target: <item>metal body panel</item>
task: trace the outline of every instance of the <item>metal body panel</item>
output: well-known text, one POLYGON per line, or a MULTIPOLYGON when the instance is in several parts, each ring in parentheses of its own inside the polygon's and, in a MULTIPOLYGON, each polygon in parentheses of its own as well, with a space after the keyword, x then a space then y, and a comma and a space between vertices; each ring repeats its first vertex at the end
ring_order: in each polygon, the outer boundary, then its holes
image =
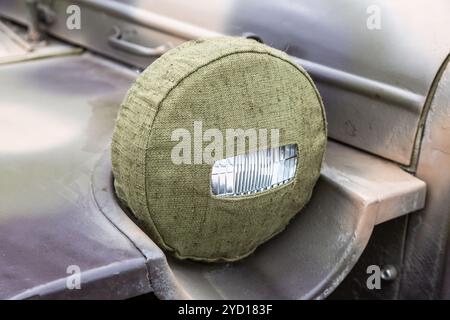
MULTIPOLYGON (((126 7, 122 6, 122 8, 134 9, 128 15, 126 10, 119 15, 115 14, 114 2, 109 2, 113 5, 111 9, 96 6, 96 1, 88 1, 82 4, 81 29, 68 29, 66 25, 66 20, 67 16, 66 11, 68 6, 77 2, 61 0, 52 2, 48 7, 54 14, 56 18, 50 25, 43 25, 42 28, 46 30, 51 34, 70 42, 88 48, 93 51, 98 52, 138 68, 144 68, 154 61, 155 57, 147 57, 126 52, 117 48, 109 40, 118 28, 128 42, 149 47, 157 47, 161 45, 165 45, 173 47, 182 43, 185 39, 149 28, 138 18, 142 15, 144 22, 147 12, 138 10, 132 7, 126 7)), ((24 1, 8 0, 2 0, 0 3, 0 15, 6 16, 26 25, 29 24, 29 13, 24 1)), ((50 1, 39 1, 45 5, 50 1)), ((177 28, 182 28, 185 26, 181 23, 177 28)))
POLYGON ((329 295, 350 271, 366 246, 374 225, 422 208, 424 204, 426 187, 424 183, 403 171, 393 164, 336 143, 329 142, 322 174, 311 201, 291 222, 285 231, 260 247, 249 258, 233 263, 223 263, 209 264, 177 260, 169 256, 165 257, 161 251, 132 221, 133 217, 122 210, 114 197, 114 193, 109 152, 105 154, 95 169, 94 175, 93 192, 99 207, 120 230, 125 233, 146 256, 152 285, 157 296, 164 299, 177 298, 200 299, 291 299, 324 298, 329 295))
POLYGON ((450 210, 449 206, 450 184, 450 55, 441 69, 436 85, 433 89, 433 97, 426 121, 417 169, 417 176, 428 184, 426 207, 409 218, 406 248, 401 284, 400 298, 409 299, 429 299, 450 298, 450 292, 449 234, 450 226, 450 210))
POLYGON ((203 264, 166 258, 162 251, 125 215, 114 196, 109 156, 104 156, 94 170, 95 165, 108 145, 119 104, 137 74, 101 59, 86 55, 5 65, 0 68, 0 79, 11 79, 1 87, 1 119, 10 121, 1 127, 1 140, 0 229, 1 251, 0 294, 6 298, 99 298, 124 298, 153 290, 161 298, 324 298, 338 285, 356 262, 369 238, 374 225, 421 208, 425 198, 425 184, 391 163, 333 142, 329 143, 322 175, 310 204, 292 221, 287 230, 261 247, 249 258, 234 264, 203 264), (66 290, 67 270, 68 265, 79 265, 82 271, 82 290, 66 290))
POLYGON ((450 145, 449 141, 450 133, 450 57, 448 57, 437 76, 432 92, 432 98, 428 107, 423 138, 420 148, 420 155, 418 159, 417 176, 427 182, 427 199, 425 208, 405 217, 376 227, 369 243, 357 265, 339 288, 333 294, 333 298, 341 298, 414 299, 450 299, 450 245, 449 241, 450 219, 449 199, 450 191, 450 145), (366 284, 367 275, 366 268, 370 265, 394 265, 398 271, 398 276, 392 281, 382 283, 381 290, 368 290, 366 284))
POLYGON ((154 291, 160 299, 188 299, 190 298, 178 282, 169 266, 165 255, 161 249, 138 227, 132 214, 125 209, 121 208, 116 197, 113 182, 110 150, 108 149, 103 155, 95 167, 92 176, 92 190, 97 208, 124 234, 129 238, 145 258, 148 272, 148 278, 154 291))
POLYGON ((82 28, 79 30, 69 30, 66 26, 66 8, 74 1, 56 1, 52 7, 56 15, 64 19, 56 19, 55 22, 48 27, 49 32, 67 41, 84 46, 94 51, 102 53, 110 57, 120 60, 125 63, 139 67, 146 67, 158 57, 151 56, 149 57, 129 53, 116 47, 109 39, 115 33, 115 29, 119 29, 128 43, 140 45, 151 48, 155 48, 162 45, 173 47, 185 42, 182 38, 166 34, 153 29, 145 28, 141 24, 113 15, 111 15, 87 4, 82 10, 82 28))
MULTIPOLYGON (((436 72, 450 50, 450 42, 448 38, 450 5, 447 0, 438 0, 431 3, 419 0, 412 1, 366 0, 357 2, 346 0, 297 1, 291 0, 272 1, 264 0, 229 1, 225 0, 215 1, 197 0, 193 3, 177 0, 154 0, 150 1, 122 0, 78 0, 52 2, 59 19, 46 28, 51 33, 141 68, 146 67, 154 58, 126 53, 111 47, 106 39, 113 33, 113 27, 118 26, 124 30, 129 41, 153 47, 163 44, 175 45, 185 40, 222 34, 239 35, 246 32, 255 33, 267 43, 292 55, 309 71, 316 82, 323 97, 328 116, 330 137, 408 166, 415 155, 414 145, 423 107, 436 72), (65 8, 72 3, 81 5, 83 26, 81 30, 68 30, 65 24, 65 8), (367 29, 368 10, 372 6, 379 6, 381 17, 381 30, 371 30, 367 29)), ((25 23, 27 19, 21 1, 3 0, 0 4, 0 11, 25 23)))
MULTIPOLYGON (((375 299, 380 300, 393 300, 398 299, 400 284, 399 280, 403 270, 403 264, 404 250, 407 226, 407 222, 410 215, 406 215, 376 226, 364 251, 357 263, 349 274, 339 286, 329 297, 329 299, 348 300, 356 299, 361 300, 375 299), (382 273, 387 267, 394 268, 397 272, 397 276, 391 279, 381 278, 380 289, 374 290, 367 287, 368 274, 367 270, 369 266, 379 266, 382 273)), ((411 215, 417 214, 413 212, 411 215)))
MULTIPOLYGON (((0 79, 13 79, 0 87, 3 118, 23 118, 18 130, 5 129, 0 140, 0 168, 0 194, 0 295, 10 298, 58 297, 102 297, 123 298, 153 290, 162 298, 322 298, 327 296, 348 273, 365 247, 374 225, 423 208, 426 184, 399 169, 397 165, 331 142, 322 174, 311 202, 282 234, 258 249, 255 255, 235 264, 207 265, 167 258, 141 230, 127 217, 114 198, 107 158, 103 158, 94 173, 93 189, 95 201, 89 191, 91 171, 108 143, 118 105, 136 75, 102 59, 85 56, 74 58, 60 58, 0 68, 0 79), (65 291, 67 263, 82 264, 83 290, 65 291), (37 241, 23 244, 24 234, 37 241), (15 139, 22 134, 26 139, 15 139), (56 62, 69 59, 63 64, 56 62)), ((191 37, 255 32, 267 42, 293 55, 312 74, 325 100, 331 137, 405 165, 410 164, 419 120, 429 112, 423 106, 431 83, 449 48, 444 36, 448 21, 442 19, 448 4, 438 0, 435 8, 436 19, 430 24, 429 16, 413 21, 415 11, 402 4, 377 3, 387 10, 389 27, 368 36, 367 30, 353 31, 351 27, 368 2, 347 7, 347 1, 281 2, 218 2, 213 6, 204 5, 205 18, 199 19, 198 6, 178 1, 93 1, 73 0, 87 8, 88 21, 94 21, 76 34, 66 28, 64 18, 47 27, 51 33, 137 67, 145 67, 155 59, 113 50, 107 42, 112 26, 118 25, 127 32, 127 39, 149 46, 181 42, 191 37), (132 11, 103 10, 106 3, 115 3, 112 8, 128 7, 132 11), (335 11, 341 14, 335 19, 323 20, 335 11), (399 25, 396 14, 405 19, 399 25), (412 26, 414 31, 406 30, 405 24, 412 26), (298 28, 309 32, 292 32, 298 28), (259 19, 268 16, 263 25, 259 19)), ((448 179, 436 170, 436 164, 445 169, 448 160, 444 136, 448 136, 446 118, 447 89, 440 89, 431 110, 418 170, 419 177, 436 186, 431 191, 432 205, 412 217, 406 259, 412 266, 403 277, 405 285, 400 286, 405 297, 420 296, 436 287, 441 279, 448 220, 446 215, 448 179), (436 274, 411 291, 414 275, 425 270, 424 261, 437 261, 436 274), (438 239, 428 239, 430 232, 439 234, 438 239)), ((2 0, 0 4, 0 12, 23 22, 28 21, 20 1, 2 0)), ((55 1, 59 16, 64 17, 64 1, 55 1)))
POLYGON ((214 31, 234 35, 250 32, 258 35, 268 44, 285 51, 294 57, 300 58, 303 66, 310 72, 322 95, 328 116, 330 137, 408 166, 414 153, 414 144, 422 108, 436 73, 450 50, 450 41, 448 37, 450 2, 443 0, 430 2, 420 0, 412 1, 366 0, 362 1, 336 0, 292 0, 272 1, 268 0, 222 1, 210 8, 207 1, 197 1, 195 6, 178 0, 166 1, 162 0, 144 1, 125 0, 121 2, 207 28, 214 31), (369 30, 366 23, 369 17, 368 8, 375 6, 380 9, 381 30, 369 30), (199 8, 204 11, 201 21, 198 14, 199 8))
POLYGON ((26 40, 27 38, 26 29, 16 25, 6 24, 0 20, 0 65, 29 60, 41 59, 48 57, 61 56, 74 54, 83 52, 81 48, 76 47, 61 43, 52 39, 33 44, 26 40))
POLYGON ((133 74, 125 69, 102 61, 93 56, 78 56, 60 57, 0 66, 0 290, 0 298, 20 299, 31 298, 126 298, 151 291, 144 257, 127 237, 120 232, 96 207, 90 188, 92 169, 109 143, 117 109, 124 95, 134 78, 133 74), (68 277, 72 274, 67 271, 70 265, 77 265, 81 271, 81 290, 68 290, 66 284, 68 277))

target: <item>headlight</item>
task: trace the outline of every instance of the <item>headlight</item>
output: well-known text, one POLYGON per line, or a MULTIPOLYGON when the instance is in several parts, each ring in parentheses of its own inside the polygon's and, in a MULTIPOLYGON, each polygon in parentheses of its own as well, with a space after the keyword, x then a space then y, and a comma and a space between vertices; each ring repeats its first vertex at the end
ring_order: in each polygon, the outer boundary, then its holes
POLYGON ((309 200, 319 175, 326 142, 325 118, 320 97, 312 81, 304 70, 292 62, 286 54, 255 41, 241 38, 224 37, 188 42, 162 56, 143 72, 129 91, 123 103, 117 120, 112 143, 112 159, 115 188, 119 199, 130 208, 140 225, 161 248, 182 259, 186 258, 205 261, 234 261, 249 255, 261 244, 283 230, 309 200))
POLYGON ((211 190, 214 195, 223 196, 242 196, 265 191, 289 182, 294 178, 297 165, 297 146, 290 143, 290 145, 257 151, 249 154, 245 154, 216 161, 212 167, 211 182, 211 190))

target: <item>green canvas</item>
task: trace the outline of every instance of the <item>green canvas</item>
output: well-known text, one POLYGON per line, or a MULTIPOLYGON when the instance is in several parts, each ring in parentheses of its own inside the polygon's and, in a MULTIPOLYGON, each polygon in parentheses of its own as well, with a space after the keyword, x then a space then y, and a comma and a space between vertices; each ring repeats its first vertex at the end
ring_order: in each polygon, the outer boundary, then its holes
MULTIPOLYGON (((178 258, 206 261, 234 261, 248 256, 261 244, 281 232, 309 200, 319 175, 326 143, 326 122, 321 98, 311 79, 303 69, 291 61, 285 53, 250 39, 228 37, 191 41, 173 49, 151 64, 139 77, 129 91, 121 106, 112 140, 112 161, 115 187, 119 199, 130 208, 141 226, 158 245, 178 258), (202 121, 204 130, 215 127, 224 131, 228 128, 276 128, 280 131, 279 145, 297 144, 298 152, 297 170, 293 180, 279 187, 247 196, 217 197, 211 193, 211 164, 173 164, 170 153, 178 142, 171 140, 172 132, 178 128, 192 129, 194 121, 202 121)), ((271 148, 270 140, 268 146, 258 145, 258 148, 271 148)), ((204 148, 208 142, 201 142, 204 148)))

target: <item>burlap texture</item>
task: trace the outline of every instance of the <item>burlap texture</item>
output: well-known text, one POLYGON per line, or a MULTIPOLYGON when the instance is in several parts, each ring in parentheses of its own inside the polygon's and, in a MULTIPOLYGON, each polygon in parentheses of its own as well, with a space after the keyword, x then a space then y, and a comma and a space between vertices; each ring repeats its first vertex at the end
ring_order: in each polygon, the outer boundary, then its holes
POLYGON ((170 51, 152 64, 141 74, 129 91, 121 107, 112 140, 112 160, 117 196, 129 207, 140 222, 142 227, 162 249, 172 252, 176 257, 207 261, 233 261, 249 255, 259 245, 283 230, 292 218, 308 201, 318 178, 326 142, 326 126, 321 99, 312 81, 305 71, 290 61, 286 54, 255 41, 239 38, 224 37, 215 39, 192 41, 170 51), (297 144, 299 157, 295 179, 284 186, 246 197, 224 198, 213 196, 210 189, 211 165, 206 164, 176 165, 171 162, 171 150, 178 142, 171 141, 171 133, 178 128, 185 128, 192 131, 194 121, 203 121, 203 130, 216 127, 224 132, 226 128, 259 129, 279 128, 280 132, 280 145, 297 144))

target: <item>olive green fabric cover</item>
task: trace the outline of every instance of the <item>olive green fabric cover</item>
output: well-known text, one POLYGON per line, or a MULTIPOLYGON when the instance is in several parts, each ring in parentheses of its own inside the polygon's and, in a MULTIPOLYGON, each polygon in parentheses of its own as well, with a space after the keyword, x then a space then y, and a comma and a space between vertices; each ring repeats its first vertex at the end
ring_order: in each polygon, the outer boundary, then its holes
POLYGON ((308 202, 319 175, 326 142, 326 126, 321 99, 311 79, 303 69, 292 62, 284 53, 252 40, 242 38, 222 37, 213 39, 192 41, 173 49, 151 64, 139 77, 129 91, 121 106, 112 140, 112 161, 116 192, 121 201, 131 209, 142 227, 161 248, 182 259, 186 258, 205 261, 234 261, 250 254, 261 244, 283 230, 294 216, 308 202), (212 165, 208 164, 173 164, 171 160, 171 150, 179 141, 171 141, 171 133, 178 128, 185 128, 193 132, 193 121, 202 121, 204 131, 210 128, 217 128, 224 132, 228 128, 263 128, 280 130, 280 145, 298 144, 298 164, 295 178, 285 185, 249 196, 219 197, 212 195, 210 185, 212 165))

